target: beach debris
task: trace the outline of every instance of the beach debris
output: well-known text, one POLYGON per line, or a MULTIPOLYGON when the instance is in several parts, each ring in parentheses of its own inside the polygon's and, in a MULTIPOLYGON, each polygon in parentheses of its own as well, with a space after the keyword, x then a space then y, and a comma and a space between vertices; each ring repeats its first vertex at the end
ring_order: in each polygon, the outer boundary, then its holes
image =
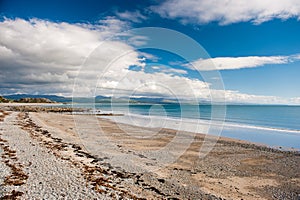
MULTIPOLYGON (((5 177, 4 180, 3 185, 8 185, 19 186, 25 184, 26 184, 26 180, 28 179, 28 175, 23 171, 23 166, 20 162, 19 164, 17 156, 15 150, 12 150, 8 143, 8 141, 2 138, 1 137, 2 134, 0 132, 0 147, 3 151, 1 155, 3 162, 10 170, 10 174, 5 177)), ((11 194, 7 194, 1 197, 1 199, 16 199, 24 194, 22 192, 14 190, 9 193, 11 194)), ((3 114, 0 116, 5 116, 9 114, 2 111, 0 111, 3 114)), ((1 121, 3 121, 3 117, 1 117, 1 121)))

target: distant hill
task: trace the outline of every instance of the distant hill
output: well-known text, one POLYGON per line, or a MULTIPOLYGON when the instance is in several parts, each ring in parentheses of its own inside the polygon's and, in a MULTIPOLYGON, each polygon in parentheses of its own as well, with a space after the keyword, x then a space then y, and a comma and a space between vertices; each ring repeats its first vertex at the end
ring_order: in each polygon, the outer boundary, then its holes
POLYGON ((126 102, 135 103, 148 103, 152 104, 155 103, 159 104, 174 103, 178 103, 178 101, 172 99, 160 98, 142 97, 131 97, 133 98, 123 97, 116 98, 101 96, 96 96, 95 101, 97 103, 108 103, 112 102, 117 103, 124 103, 122 102, 128 103, 126 102))
POLYGON ((12 95, 6 95, 2 97, 8 100, 18 100, 23 99, 23 101, 32 101, 25 98, 30 98, 34 99, 41 98, 47 99, 54 102, 65 103, 72 103, 72 101, 78 103, 112 103, 110 102, 119 103, 127 103, 128 101, 131 103, 151 103, 151 104, 155 103, 159 104, 172 103, 178 103, 178 101, 176 100, 164 98, 156 97, 158 98, 144 97, 135 97, 128 99, 128 97, 123 97, 115 98, 104 96, 99 95, 94 98, 90 97, 77 97, 73 99, 72 97, 66 97, 54 95, 41 95, 21 94, 16 94, 12 95))
POLYGON ((0 103, 8 103, 12 101, 1 96, 0 97, 0 103))
POLYGON ((13 95, 7 95, 3 96, 4 98, 13 100, 17 100, 27 98, 44 98, 54 102, 59 102, 63 103, 68 102, 72 102, 72 98, 65 97, 54 95, 38 95, 22 94, 17 94, 13 95))
POLYGON ((10 99, 0 96, 0 103, 14 103, 12 102, 17 103, 57 103, 54 101, 50 100, 46 98, 28 98, 30 97, 26 98, 14 99, 10 99))
POLYGON ((135 98, 129 98, 133 101, 143 103, 154 103, 161 104, 174 103, 178 103, 178 100, 170 99, 159 97, 155 98, 147 97, 141 97, 137 98, 137 97, 135 98))
POLYGON ((20 98, 22 99, 14 100, 14 102, 21 103, 57 103, 54 101, 50 100, 46 98, 20 98))
POLYGON ((113 102, 114 103, 125 103, 129 102, 132 103, 143 103, 160 102, 161 100, 162 99, 157 99, 157 100, 149 98, 148 99, 144 98, 132 98, 128 99, 128 97, 120 97, 116 98, 114 97, 110 97, 98 95, 98 96, 94 97, 96 98, 91 97, 87 98, 88 97, 77 97, 73 99, 74 102, 79 103, 109 103, 113 102))

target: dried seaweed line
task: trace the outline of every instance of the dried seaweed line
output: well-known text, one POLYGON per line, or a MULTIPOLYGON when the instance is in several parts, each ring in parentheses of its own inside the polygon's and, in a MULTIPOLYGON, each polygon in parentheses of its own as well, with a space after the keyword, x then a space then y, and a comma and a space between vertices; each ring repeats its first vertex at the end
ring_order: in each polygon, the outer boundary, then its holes
MULTIPOLYGON (((85 152, 81 151, 81 148, 71 143, 67 143, 63 142, 58 138, 53 137, 47 130, 43 130, 40 126, 36 125, 30 118, 28 112, 21 112, 18 116, 19 124, 23 130, 29 132, 31 137, 39 141, 47 148, 58 151, 58 152, 62 150, 66 150, 66 148, 72 148, 76 152, 80 152, 84 154, 84 155, 92 158, 93 156, 85 152), (45 137, 52 140, 44 141, 41 137, 45 137)), ((99 174, 95 174, 94 172, 97 171, 101 172, 107 175, 109 172, 99 167, 93 167, 93 170, 88 166, 81 162, 76 161, 65 158, 55 152, 53 154, 61 159, 70 161, 73 165, 82 170, 84 177, 92 185, 94 190, 100 193, 107 193, 107 190, 103 188, 105 188, 113 190, 119 193, 118 195, 123 198, 129 198, 135 200, 143 199, 145 198, 140 198, 123 189, 115 187, 111 185, 111 181, 103 177, 99 177, 99 174)))
MULTIPOLYGON (((3 158, 3 162, 9 169, 10 167, 11 174, 5 177, 4 180, 3 184, 1 186, 9 185, 18 186, 25 184, 27 179, 28 179, 28 175, 23 172, 22 168, 23 168, 22 164, 18 163, 18 159, 16 155, 16 151, 11 149, 10 148, 7 141, 2 138, 1 137, 2 134, 0 132, 0 147, 3 151, 1 155, 2 160, 3 158)), ((0 199, 17 199, 23 195, 23 192, 22 192, 14 190, 9 194, 7 194, 1 197, 0 199)), ((1 111, 0 112, 2 113, 0 116, 1 116, 0 121, 4 121, 5 116, 9 115, 8 114, 8 113, 1 111)))

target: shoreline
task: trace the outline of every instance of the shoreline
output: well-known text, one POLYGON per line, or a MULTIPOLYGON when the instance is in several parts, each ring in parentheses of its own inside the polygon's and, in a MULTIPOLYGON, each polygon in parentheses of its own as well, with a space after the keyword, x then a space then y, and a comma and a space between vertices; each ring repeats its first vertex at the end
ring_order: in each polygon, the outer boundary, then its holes
MULTIPOLYGON (((271 151, 276 151, 283 152, 281 151, 288 152, 293 152, 300 153, 300 149, 292 147, 284 147, 278 146, 279 147, 274 146, 271 146, 267 144, 256 142, 252 142, 247 140, 237 139, 239 138, 234 138, 223 136, 213 135, 209 135, 202 133, 197 133, 195 134, 200 135, 200 137, 208 136, 209 137, 216 138, 222 141, 234 142, 240 144, 244 144, 252 146, 252 145, 257 147, 259 148, 263 148, 268 149, 271 151)), ((125 125, 134 126, 134 127, 142 129, 145 128, 145 127, 128 123, 124 123, 112 120, 110 117, 113 116, 122 116, 126 117, 128 115, 115 114, 117 115, 109 115, 103 114, 105 115, 99 115, 100 119, 103 119, 108 120, 113 123, 117 123, 125 125)), ((168 128, 162 128, 165 129, 169 129, 175 132, 181 131, 189 133, 193 133, 191 131, 187 131, 183 130, 168 128)))
POLYGON ((44 106, 59 105, 65 105, 62 103, 0 103, 0 107, 11 106, 44 106))
MULTIPOLYGON (((147 119, 147 116, 137 114, 133 114, 127 115, 118 113, 116 114, 106 111, 97 110, 97 112, 85 108, 61 107, 55 107, 58 105, 65 105, 62 103, 1 103, 0 107, 7 107, 8 110, 20 112, 51 112, 64 113, 72 115, 85 115, 96 116, 113 121, 112 117, 123 117, 127 118, 132 116, 136 116, 147 119)), ((265 131, 273 131, 278 132, 283 135, 288 134, 299 136, 300 130, 280 129, 271 127, 257 126, 245 124, 240 124, 232 122, 223 122, 217 121, 212 124, 205 120, 201 119, 200 122, 196 123, 197 119, 186 118, 186 123, 190 125, 194 123, 204 125, 208 124, 212 125, 223 126, 222 131, 225 128, 231 128, 231 132, 235 131, 234 127, 235 128, 241 128, 253 130, 252 134, 256 134, 253 132, 262 130, 265 131), (218 124, 221 123, 222 125, 218 124)), ((234 137, 218 135, 208 135, 213 136, 223 139, 235 140, 238 142, 243 142, 273 149, 283 151, 300 152, 300 146, 299 148, 291 146, 279 145, 272 145, 259 141, 251 141, 246 139, 242 139, 238 137, 234 137)), ((136 125, 129 122, 117 121, 115 122, 138 127, 139 128, 145 128, 141 125, 136 125)), ((165 120, 177 122, 183 120, 180 118, 167 117, 162 120, 165 120)), ((176 131, 194 132, 194 131, 182 129, 177 129, 173 127, 164 127, 176 131)), ((159 116, 151 116, 151 118, 156 118, 160 120, 162 119, 159 116)), ((196 132, 197 134, 206 135, 201 132, 196 132)))
MULTIPOLYGON (((207 129, 210 125, 212 126, 223 127, 219 130, 225 130, 228 132, 244 132, 249 135, 254 134, 259 131, 263 131, 264 134, 268 135, 272 133, 275 133, 282 136, 291 136, 300 137, 300 131, 296 130, 280 129, 264 127, 254 126, 249 125, 245 124, 237 124, 230 122, 220 122, 210 123, 208 119, 207 121, 201 119, 197 124, 197 119, 183 119, 177 118, 179 119, 169 117, 167 118, 161 118, 158 116, 151 116, 152 121, 154 119, 158 121, 163 120, 170 122, 170 125, 164 127, 172 129, 179 131, 196 132, 191 129, 197 129, 196 125, 205 127, 201 129, 207 129), (182 123, 182 127, 178 128, 174 128, 180 123, 182 123), (190 127, 194 126, 194 128, 190 127)), ((300 146, 298 147, 281 144, 272 145, 259 140, 255 141, 247 140, 248 139, 243 139, 237 136, 235 137, 231 137, 228 135, 224 135, 220 134, 219 136, 215 135, 216 137, 220 137, 243 141, 272 148, 277 149, 288 151, 300 151, 300 146)), ((124 116, 125 119, 133 119, 130 117, 135 117, 143 119, 148 119, 147 116, 140 115, 136 114, 131 114, 129 115, 113 115, 116 116, 124 116)), ((117 123, 121 123, 135 126, 143 128, 143 125, 137 125, 133 123, 119 118, 114 119, 117 123)), ((197 134, 203 134, 203 131, 198 131, 197 134)), ((107 117, 106 119, 114 120, 107 117)), ((209 134, 212 135, 214 134, 209 134)), ((259 136, 261 135, 256 135, 259 136)))
MULTIPOLYGON (((81 177, 74 186, 81 188, 77 193, 83 195, 88 187, 92 195, 108 199, 118 199, 116 195, 120 195, 125 199, 163 199, 167 198, 190 199, 217 199, 221 198, 228 199, 263 199, 280 198, 295 199, 299 198, 300 184, 300 173, 298 169, 300 162, 300 153, 292 151, 283 151, 254 144, 249 142, 221 137, 205 157, 199 159, 199 150, 203 144, 204 135, 196 135, 195 139, 190 143, 187 149, 172 162, 165 164, 160 162, 160 156, 153 160, 151 152, 164 147, 172 141, 177 134, 175 130, 167 129, 159 130, 115 123, 106 119, 99 119, 92 116, 75 116, 87 124, 82 129, 87 136, 93 136, 84 140, 74 125, 73 116, 61 113, 43 112, 17 112, 5 111, 0 117, 3 118, 0 137, 4 140, 3 144, 9 147, 10 151, 15 151, 15 154, 1 159, 0 169, 6 160, 19 166, 28 177, 22 186, 4 185, 4 195, 20 195, 21 199, 25 198, 42 197, 36 196, 33 177, 39 181, 44 180, 42 170, 45 163, 36 162, 40 159, 46 162, 48 157, 52 159, 54 164, 48 170, 55 172, 56 167, 62 165, 71 167, 62 167, 66 178, 56 178, 62 182, 73 180, 67 175, 71 172, 72 176, 81 177), (88 146, 90 142, 96 142, 99 135, 89 135, 96 132, 91 123, 95 118, 101 129, 102 133, 110 139, 113 147, 110 151, 98 152, 95 146, 88 146), (127 169, 123 164, 129 163, 130 159, 138 161, 146 169, 157 167, 156 171, 135 172, 127 169), (33 152, 28 152, 28 148, 34 148, 39 155, 28 157, 33 152), (24 143, 14 139, 18 134, 24 138, 24 143), (36 168, 27 165, 29 161, 35 163, 36 168), (145 137, 145 134, 152 134, 152 137, 145 137), (133 137, 135 133, 141 137, 133 137), (27 161, 21 161, 27 156, 27 161), (14 158, 18 158, 16 164, 14 158), (18 142, 17 146, 12 144, 18 142)), ((60 195, 59 188, 55 185, 42 181, 43 188, 51 189, 56 195, 60 195)), ((65 197, 70 197, 73 186, 64 188, 65 197)), ((10 170, 5 168, 0 177, 8 177, 10 170)), ((43 189, 43 194, 51 195, 43 189)), ((182 138, 187 137, 183 132, 182 138)), ((208 144, 213 141, 209 139, 208 144)))

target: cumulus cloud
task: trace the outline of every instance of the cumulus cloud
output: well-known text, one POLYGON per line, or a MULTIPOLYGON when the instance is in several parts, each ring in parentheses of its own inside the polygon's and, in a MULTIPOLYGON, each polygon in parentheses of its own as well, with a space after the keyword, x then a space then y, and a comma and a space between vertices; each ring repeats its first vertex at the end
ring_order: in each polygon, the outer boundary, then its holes
POLYGON ((159 72, 157 73, 148 73, 141 71, 127 71, 121 77, 110 73, 105 74, 98 82, 98 88, 100 93, 107 93, 108 95, 121 96, 125 95, 130 96, 156 96, 181 99, 190 98, 198 99, 204 95, 205 97, 209 96, 209 84, 195 79, 190 79, 185 77, 173 76, 172 75, 159 72))
MULTIPOLYGON (((160 96, 192 99, 190 98, 218 101, 224 101, 225 96, 229 102, 256 102, 261 103, 290 102, 276 97, 269 97, 244 94, 234 91, 212 89, 209 83, 196 79, 185 77, 187 71, 168 68, 160 69, 151 73, 145 71, 146 59, 157 60, 155 56, 139 52, 131 46, 119 39, 115 40, 108 39, 113 35, 127 28, 128 24, 113 17, 108 17, 97 24, 71 24, 63 22, 59 23, 36 19, 27 20, 21 19, 6 19, 0 22, 0 94, 6 94, 10 93, 55 94, 67 96, 72 95, 73 87, 77 96, 108 95, 160 96), (142 67, 140 71, 133 71, 128 68, 133 65, 142 67)), ((257 58, 237 59, 241 64, 237 67, 244 67, 249 61, 251 66, 274 63, 286 63, 290 58, 278 57, 257 58)), ((221 60, 224 66, 228 67, 233 62, 221 60)), ((218 59, 207 61, 198 61, 203 63, 220 61, 218 59)), ((293 98, 291 102, 299 102, 299 98, 293 98)), ((300 55, 295 55, 292 59, 298 59, 300 55)))
POLYGON ((295 98, 290 98, 288 102, 288 104, 300 105, 298 104, 300 104, 300 97, 293 97, 295 98))
POLYGON ((174 19, 180 19, 184 23, 196 23, 203 24, 211 22, 218 22, 223 25, 240 22, 244 22, 249 21, 255 24, 259 24, 276 18, 278 19, 285 20, 289 18, 295 18, 300 19, 300 1, 296 0, 257 0, 250 0, 252 1, 244 0, 212 0, 208 1, 204 0, 168 0, 159 5, 152 7, 152 11, 159 13, 163 17, 174 19))
MULTIPOLYGON (((71 24, 63 22, 58 23, 37 19, 26 20, 22 19, 4 19, 0 24, 0 67, 1 69, 0 92, 3 93, 17 92, 22 93, 61 93, 70 94, 72 90, 74 78, 87 56, 100 44, 108 38, 126 28, 128 24, 112 17, 107 17, 95 25, 87 24, 71 24)), ((107 43, 106 50, 98 59, 109 59, 111 52, 117 49, 130 49, 129 46, 121 42, 112 41, 107 43)), ((136 56, 135 60, 139 59, 136 56)))
POLYGON ((157 72, 162 72, 168 74, 177 75, 181 76, 179 75, 185 75, 189 73, 185 70, 181 69, 176 69, 168 66, 162 65, 158 65, 160 66, 151 66, 151 68, 157 72))
POLYGON ((299 56, 290 55, 292 56, 257 56, 235 57, 219 57, 208 59, 200 59, 193 62, 185 65, 202 71, 221 70, 229 70, 245 68, 251 68, 258 67, 270 64, 283 64, 299 60, 299 56))
POLYGON ((124 29, 128 25, 123 22, 109 16, 106 20, 101 20, 98 25, 82 24, 57 23, 44 20, 34 19, 29 20, 19 19, 6 19, 0 23, 0 66, 1 70, 0 93, 39 93, 72 95, 73 86, 75 81, 76 89, 75 95, 80 96, 90 96, 95 94, 94 87, 99 86, 97 95, 107 95, 111 93, 111 89, 104 90, 107 88, 112 88, 119 91, 125 90, 134 91, 139 94, 148 95, 154 94, 160 96, 173 93, 182 97, 186 97, 193 92, 186 87, 201 89, 207 89, 207 83, 200 81, 173 75, 176 73, 186 73, 182 71, 169 69, 171 70, 154 73, 147 73, 143 71, 137 72, 129 70, 130 65, 145 67, 145 58, 149 59, 156 60, 155 56, 148 54, 138 52, 132 47, 120 40, 106 40, 112 35, 124 29))
POLYGON ((132 71, 125 67, 120 67, 120 64, 124 62, 130 54, 135 54, 135 52, 131 52, 120 58, 110 65, 101 76, 98 80, 97 85, 98 94, 113 96, 134 96, 138 97, 145 96, 175 98, 179 99, 190 100, 193 102, 200 100, 210 101, 220 103, 220 102, 235 103, 272 104, 300 104, 300 98, 285 98, 273 96, 255 95, 242 93, 237 91, 217 89, 213 89, 211 84, 197 79, 192 79, 187 77, 179 76, 179 74, 186 74, 185 70, 180 71, 170 69, 170 71, 164 66, 150 66, 158 71, 153 73, 148 73, 143 70, 137 71, 132 71))
MULTIPOLYGON (((230 103, 232 102, 237 103, 245 103, 243 102, 252 103, 265 104, 282 103, 286 103, 289 101, 286 99, 273 96, 254 95, 241 93, 237 91, 227 90, 225 91, 223 91, 226 99, 227 102, 230 103)), ((218 91, 219 93, 222 92, 222 91, 218 91)))
POLYGON ((133 71, 127 70, 123 71, 122 75, 115 73, 115 70, 111 70, 106 73, 98 80, 97 89, 99 94, 110 96, 120 97, 124 96, 139 97, 147 96, 172 98, 195 103, 201 100, 217 103, 228 103, 226 104, 237 103, 270 104, 291 104, 300 105, 300 98, 284 98, 275 96, 271 96, 247 94, 237 91, 216 89, 212 89, 210 84, 196 79, 190 79, 186 77, 175 76, 161 72, 153 73, 147 73, 143 71, 133 71))
POLYGON ((141 13, 140 11, 135 11, 133 12, 127 11, 123 12, 116 12, 116 14, 120 19, 130 21, 135 23, 139 23, 148 18, 142 14, 141 13))

